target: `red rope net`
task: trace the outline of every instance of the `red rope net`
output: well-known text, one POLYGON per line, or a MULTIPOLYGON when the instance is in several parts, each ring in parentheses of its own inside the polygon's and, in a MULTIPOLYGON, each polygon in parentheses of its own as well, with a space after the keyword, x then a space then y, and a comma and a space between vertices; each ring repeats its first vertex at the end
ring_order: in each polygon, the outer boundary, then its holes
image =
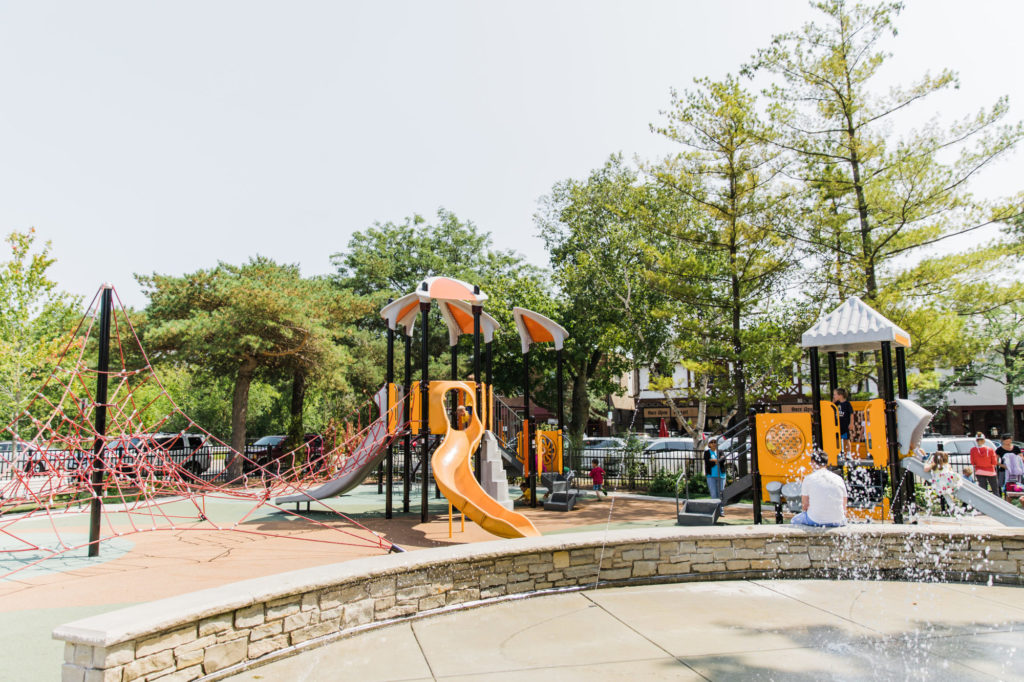
MULTIPOLYGON (((105 436, 97 433, 95 383, 100 374, 89 362, 97 354, 95 341, 100 295, 95 296, 50 373, 25 408, 0 433, 0 441, 9 441, 0 453, 0 578, 99 542, 136 533, 166 530, 222 531, 389 550, 393 543, 327 504, 305 514, 274 503, 276 497, 294 495, 313 501, 309 489, 337 477, 359 473, 405 427, 386 429, 368 415, 366 427, 362 427, 362 410, 338 422, 342 427, 312 438, 289 452, 274 438, 265 446, 238 452, 187 417, 160 381, 116 292, 112 321, 105 436), (256 519, 275 511, 302 522, 302 532, 285 534, 262 530, 256 519), (101 536, 91 543, 81 532, 95 500, 101 501, 101 536), (28 560, 4 562, 22 552, 28 560)), ((394 415, 402 414, 402 404, 391 407, 394 415)))

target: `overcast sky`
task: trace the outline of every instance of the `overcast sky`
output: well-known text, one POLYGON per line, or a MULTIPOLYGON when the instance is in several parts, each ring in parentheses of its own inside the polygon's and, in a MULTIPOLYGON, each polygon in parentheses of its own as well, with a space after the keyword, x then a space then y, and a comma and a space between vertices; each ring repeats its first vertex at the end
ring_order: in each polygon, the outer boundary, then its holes
MULTIPOLYGON (((694 77, 732 73, 773 34, 796 28, 814 13, 802 1, 544 2, 41 2, 0 2, 0 231, 35 227, 59 260, 52 272, 66 290, 90 296, 102 281, 112 281, 128 304, 144 305, 133 272, 180 274, 223 261, 242 262, 256 253, 301 265, 305 274, 330 272, 329 255, 344 249, 351 234, 373 223, 446 208, 492 233, 498 247, 516 249, 537 265, 548 264, 532 220, 538 198, 564 177, 583 177, 614 152, 653 158, 672 149, 647 129, 669 102, 669 88, 686 89, 694 77)), ((909 0, 886 78, 895 84, 947 66, 960 72, 961 90, 926 102, 915 114, 922 124, 934 114, 961 115, 1009 94, 1014 119, 1024 118, 1024 64, 1017 34, 1024 23, 1024 2, 909 0)), ((993 197, 1024 187, 1024 149, 978 179, 976 193, 993 197)))

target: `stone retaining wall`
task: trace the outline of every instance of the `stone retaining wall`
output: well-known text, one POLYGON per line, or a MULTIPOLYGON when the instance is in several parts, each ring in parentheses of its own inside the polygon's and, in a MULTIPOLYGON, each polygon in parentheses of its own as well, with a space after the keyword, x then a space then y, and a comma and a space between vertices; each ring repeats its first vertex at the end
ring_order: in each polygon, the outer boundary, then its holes
POLYGON ((279 574, 139 605, 57 627, 52 636, 65 642, 64 682, 129 682, 135 680, 187 681, 220 679, 251 666, 393 621, 490 603, 515 595, 612 585, 697 580, 814 577, 995 582, 1024 585, 1024 531, 1003 528, 981 532, 905 526, 864 525, 825 530, 785 527, 660 528, 572 534, 455 546, 359 560, 279 574))

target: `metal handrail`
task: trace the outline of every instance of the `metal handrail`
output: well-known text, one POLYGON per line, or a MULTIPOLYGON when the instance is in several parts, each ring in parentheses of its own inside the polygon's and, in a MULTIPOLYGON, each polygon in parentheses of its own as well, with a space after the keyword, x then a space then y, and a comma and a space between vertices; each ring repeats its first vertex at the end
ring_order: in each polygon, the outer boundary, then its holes
POLYGON ((679 494, 679 484, 681 479, 686 478, 685 490, 687 503, 689 500, 689 478, 685 469, 680 473, 675 482, 675 496, 677 519, 680 513, 679 494))

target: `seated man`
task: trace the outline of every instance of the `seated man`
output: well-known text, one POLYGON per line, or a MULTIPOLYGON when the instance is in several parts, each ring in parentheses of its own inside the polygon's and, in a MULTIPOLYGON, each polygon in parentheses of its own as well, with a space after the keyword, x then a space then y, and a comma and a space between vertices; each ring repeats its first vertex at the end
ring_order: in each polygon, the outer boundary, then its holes
POLYGON ((792 518, 791 523, 812 526, 832 527, 845 525, 845 516, 847 501, 847 492, 845 483, 841 477, 827 469, 827 454, 820 452, 814 452, 811 458, 814 471, 805 477, 802 483, 801 494, 803 511, 792 518))

